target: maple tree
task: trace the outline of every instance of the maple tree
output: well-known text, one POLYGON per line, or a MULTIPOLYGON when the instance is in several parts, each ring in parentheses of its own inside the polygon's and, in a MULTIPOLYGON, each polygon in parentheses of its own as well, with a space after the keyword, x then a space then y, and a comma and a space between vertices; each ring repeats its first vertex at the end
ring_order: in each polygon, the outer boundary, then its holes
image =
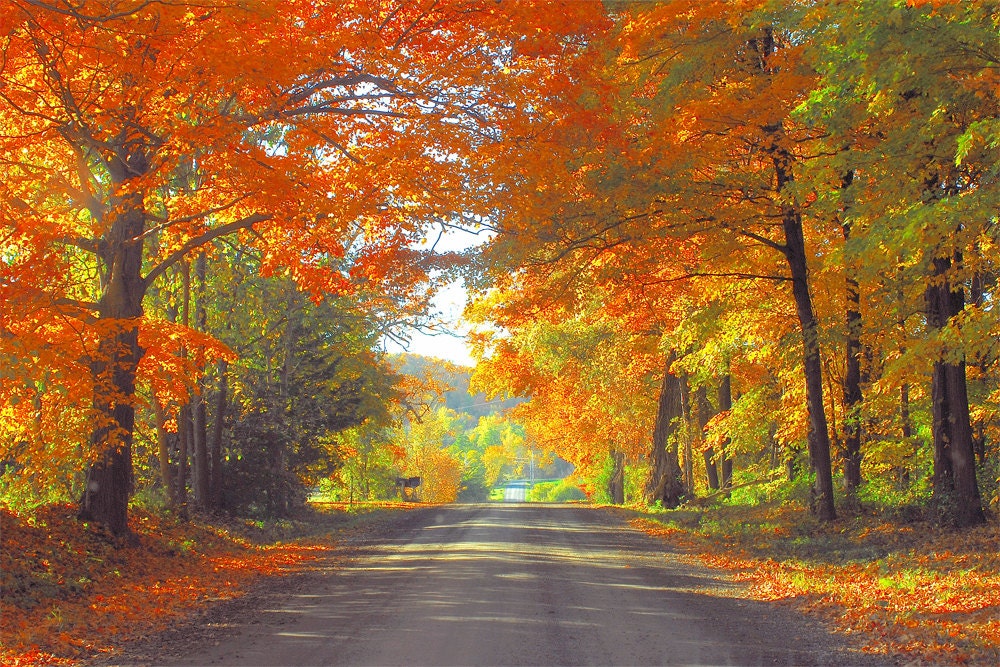
MULTIPOLYGON (((865 2, 864 9, 886 20, 825 34, 829 45, 819 63, 824 76, 813 109, 828 118, 836 141, 847 148, 837 155, 832 168, 852 175, 846 186, 852 240, 848 245, 858 275, 873 291, 894 294, 888 308, 878 303, 872 315, 897 322, 900 335, 886 352, 888 377, 878 379, 879 364, 873 364, 872 389, 884 391, 880 383, 900 386, 900 417, 905 438, 912 434, 909 388, 923 380, 912 375, 914 367, 930 375, 930 426, 933 449, 933 486, 935 499, 958 526, 982 522, 982 502, 976 477, 976 447, 970 410, 970 382, 989 384, 993 358, 980 347, 992 325, 983 308, 993 290, 991 247, 995 240, 990 179, 984 177, 995 157, 992 146, 979 131, 996 112, 995 90, 982 88, 993 76, 996 18, 982 8, 950 3, 911 3, 907 5, 865 2), (976 360, 975 375, 970 377, 966 359, 976 360), (844 59, 843 51, 859 56, 844 59)), ((870 331, 867 343, 878 349, 885 334, 878 322, 870 331)), ((988 413, 993 399, 987 390, 979 394, 976 413, 988 413)), ((984 446, 986 422, 980 422, 978 440, 984 446)), ((835 11, 827 19, 832 27, 841 15, 835 11)))
POLYGON ((352 284, 420 280, 422 253, 410 247, 426 225, 457 220, 483 209, 505 180, 501 157, 544 116, 550 89, 562 74, 547 65, 549 57, 562 54, 570 36, 593 29, 602 20, 599 8, 569 2, 539 13, 531 3, 500 6, 480 3, 336 3, 319 7, 308 1, 152 4, 136 0, 94 0, 80 4, 18 0, 3 9, 2 152, 8 175, 3 187, 7 253, 4 288, 13 292, 6 339, 19 359, 56 342, 63 368, 85 368, 87 380, 77 390, 92 393, 88 446, 96 460, 86 473, 80 515, 103 521, 116 532, 127 532, 127 504, 131 488, 136 379, 143 359, 144 300, 151 285, 210 241, 230 235, 261 252, 264 274, 285 271, 312 294, 348 291, 352 284), (13 323, 25 310, 61 329, 41 339, 13 323), (254 34, 255 40, 233 39, 233 34, 254 34))
MULTIPOLYGON (((660 395, 678 403, 663 413, 651 452, 675 480, 671 503, 691 487, 696 449, 704 449, 710 488, 716 443, 739 447, 774 439, 792 475, 799 442, 807 443, 814 482, 813 507, 824 521, 834 518, 833 454, 837 454, 849 494, 890 465, 902 484, 918 487, 923 476, 923 423, 932 432, 934 495, 952 522, 969 526, 983 517, 975 470, 985 459, 995 413, 994 355, 987 349, 994 323, 988 306, 996 278, 989 249, 995 246, 990 167, 995 138, 992 78, 994 16, 987 10, 954 3, 902 3, 887 1, 829 5, 765 2, 670 2, 617 5, 615 32, 591 45, 592 67, 581 79, 590 92, 577 114, 566 116, 545 145, 545 165, 533 182, 534 194, 501 228, 484 259, 495 292, 482 298, 481 319, 501 327, 496 343, 483 349, 490 365, 507 363, 505 387, 528 392, 539 407, 548 400, 533 364, 563 345, 536 341, 527 362, 505 352, 512 345, 524 351, 534 321, 569 321, 596 307, 627 313, 617 344, 629 350, 632 332, 647 331, 671 357, 659 378, 676 375, 681 385, 660 395), (671 422, 688 430, 676 466, 667 430, 671 422), (751 409, 767 405, 769 419, 757 419, 751 409), (735 402, 716 394, 726 380, 735 402), (790 356, 797 327, 801 357, 790 356), (855 22, 858 14, 886 19, 855 22)), ((590 387, 610 402, 609 388, 590 387)))

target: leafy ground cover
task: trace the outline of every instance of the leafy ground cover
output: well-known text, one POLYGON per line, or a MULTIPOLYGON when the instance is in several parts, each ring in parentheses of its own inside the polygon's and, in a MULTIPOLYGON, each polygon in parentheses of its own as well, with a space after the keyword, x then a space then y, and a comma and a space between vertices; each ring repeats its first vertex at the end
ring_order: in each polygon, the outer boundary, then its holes
POLYGON ((260 577, 291 572, 324 556, 344 534, 370 529, 399 511, 416 507, 407 503, 354 504, 316 503, 308 516, 277 522, 185 522, 143 513, 132 515, 136 541, 123 544, 95 527, 77 522, 70 506, 50 506, 27 518, 0 509, 0 665, 72 664, 87 656, 110 652, 121 643, 151 635, 205 602, 242 596, 260 577))
POLYGON ((888 518, 879 512, 863 513, 824 526, 811 517, 805 508, 788 503, 754 508, 732 507, 669 511, 656 514, 636 513, 631 524, 678 547, 680 551, 713 567, 730 570, 736 579, 747 583, 751 598, 794 605, 806 612, 822 616, 844 633, 860 633, 869 652, 905 657, 910 664, 1000 664, 1000 527, 995 522, 960 534, 923 519, 888 518))

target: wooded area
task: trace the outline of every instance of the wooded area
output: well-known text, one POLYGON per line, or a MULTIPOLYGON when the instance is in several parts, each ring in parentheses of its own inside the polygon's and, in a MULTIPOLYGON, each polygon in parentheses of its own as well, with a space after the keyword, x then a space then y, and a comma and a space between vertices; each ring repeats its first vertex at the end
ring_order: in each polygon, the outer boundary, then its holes
POLYGON ((719 2, 640 3, 617 6, 613 28, 590 45, 579 106, 554 127, 538 157, 546 168, 525 170, 530 202, 503 218, 482 264, 489 278, 471 314, 481 322, 479 382, 494 391, 533 396, 518 410, 530 436, 550 442, 566 459, 591 470, 647 462, 652 468, 625 496, 671 507, 735 481, 765 480, 780 466, 810 488, 809 503, 819 520, 834 520, 838 502, 931 505, 948 524, 970 526, 984 521, 984 506, 997 502, 996 210, 998 14, 994 3, 924 2, 719 2))
POLYGON ((98 521, 117 534, 129 533, 127 507, 136 490, 158 485, 162 503, 182 511, 220 508, 284 514, 295 499, 341 465, 336 434, 418 418, 424 389, 395 373, 380 343, 427 319, 428 298, 458 260, 420 245, 436 230, 477 223, 515 183, 530 140, 556 112, 549 91, 570 79, 557 65, 569 44, 605 21, 599 6, 569 2, 536 12, 528 5, 335 3, 318 7, 310 1, 187 4, 116 0, 76 3, 6 2, 0 13, 4 54, 0 79, 0 151, 3 157, 2 337, 3 495, 19 503, 78 498, 81 519, 98 521))
POLYGON ((1000 135, 1000 10, 995 3, 952 0, 856 0, 824 3, 765 0, 560 1, 290 0, 5 0, 0 12, 0 507, 27 522, 69 502, 84 526, 99 525, 128 544, 138 510, 177 520, 222 515, 258 519, 293 516, 313 493, 344 503, 399 497, 394 479, 420 477, 423 502, 486 501, 492 487, 537 465, 571 477, 595 502, 657 508, 803 503, 819 526, 867 512, 911 516, 966 533, 987 522, 1000 499, 1000 325, 996 309, 1000 135), (465 281, 478 368, 469 371, 385 349, 431 323, 434 292, 458 277, 465 281), (439 252, 440 235, 456 230, 480 233, 487 242, 464 252, 439 252))

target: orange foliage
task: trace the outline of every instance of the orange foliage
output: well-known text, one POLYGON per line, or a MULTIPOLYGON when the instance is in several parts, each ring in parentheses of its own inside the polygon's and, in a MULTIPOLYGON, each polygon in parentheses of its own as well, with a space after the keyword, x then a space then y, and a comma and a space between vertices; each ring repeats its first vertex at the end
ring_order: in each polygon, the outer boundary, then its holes
POLYGON ((419 473, 422 479, 422 484, 419 490, 420 499, 425 502, 432 503, 447 503, 454 502, 461 487, 462 475, 462 462, 447 450, 435 447, 425 447, 420 456, 420 462, 419 473))
POLYGON ((879 520, 861 520, 850 526, 810 527, 811 538, 822 540, 826 532, 846 539, 858 548, 866 546, 888 553, 874 560, 797 559, 777 556, 776 543, 795 540, 795 522, 802 518, 781 510, 767 513, 760 527, 747 531, 746 526, 711 533, 645 519, 632 519, 633 527, 670 542, 710 566, 731 571, 736 580, 747 583, 747 594, 753 599, 791 604, 832 621, 842 631, 862 635, 870 652, 904 656, 924 662, 948 664, 995 662, 1000 653, 1000 564, 995 547, 1000 535, 998 526, 980 527, 958 536, 952 532, 923 525, 917 527, 887 523, 879 520))
MULTIPOLYGON (((42 403, 0 413, 1 427, 35 423, 51 437, 4 432, 0 442, 3 458, 65 464, 67 449, 89 441, 95 451, 80 451, 72 468, 102 453, 110 463, 89 474, 129 467, 136 374, 148 370, 175 374, 156 383, 155 392, 186 384, 178 363, 162 367, 163 356, 139 364, 147 350, 135 340, 136 330, 166 329, 144 312, 146 291, 184 261, 222 237, 260 254, 262 275, 287 274, 315 298, 361 289, 418 305, 423 286, 450 263, 416 247, 428 227, 468 219, 471 227, 506 200, 521 171, 528 138, 544 129, 573 80, 568 69, 554 65, 578 50, 574 43, 608 23, 599 2, 413 2, 270 0, 217 4, 141 1, 58 3, 6 0, 0 15, 4 57, 0 70, 0 158, 4 164, 0 209, 0 354, 22 368, 0 378, 0 402, 42 403), (43 395, 57 387, 69 396, 72 429, 48 428, 64 419, 63 410, 33 418, 54 401, 43 395), (42 443, 52 439, 56 446, 17 452, 20 441, 42 443), (26 380, 36 386, 23 397, 17 395, 26 380), (90 402, 97 416, 82 414, 90 402)), ((119 533, 127 531, 127 488, 113 480, 130 479, 132 470, 120 470, 83 492, 85 509, 119 533)))
POLYGON ((219 600, 241 596, 256 577, 283 573, 318 558, 331 544, 319 542, 258 546, 210 526, 170 522, 151 515, 134 516, 133 524, 139 543, 135 546, 122 545, 94 527, 82 527, 73 517, 72 507, 50 506, 30 520, 2 510, 0 520, 3 526, 0 554, 0 621, 0 663, 12 665, 43 664, 70 664, 91 654, 111 651, 116 643, 153 632, 207 600, 219 600))

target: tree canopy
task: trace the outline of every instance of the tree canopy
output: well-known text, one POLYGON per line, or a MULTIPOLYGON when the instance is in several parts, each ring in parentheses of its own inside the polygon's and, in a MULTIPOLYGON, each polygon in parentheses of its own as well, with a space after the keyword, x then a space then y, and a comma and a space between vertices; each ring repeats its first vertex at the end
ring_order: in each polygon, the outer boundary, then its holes
POLYGON ((957 526, 978 524, 994 498, 997 415, 996 314, 997 15, 983 3, 863 0, 841 3, 664 0, 656 3, 245 0, 199 3, 134 0, 10 0, 0 10, 0 235, 0 415, 5 493, 77 495, 81 514, 126 534, 128 500, 153 472, 172 506, 206 508, 223 504, 225 478, 280 469, 268 506, 284 506, 283 493, 345 470, 375 489, 368 466, 404 474, 418 450, 390 446, 395 433, 435 442, 451 497, 461 491, 463 464, 494 480, 499 453, 449 430, 456 417, 426 399, 443 379, 392 364, 381 341, 425 317, 435 287, 461 273, 474 296, 468 311, 481 357, 472 388, 510 407, 527 444, 570 460, 590 490, 669 506, 783 475, 807 487, 812 508, 823 522, 872 492, 928 503, 957 526), (433 234, 455 227, 491 232, 484 247, 465 253, 437 253, 433 234))

